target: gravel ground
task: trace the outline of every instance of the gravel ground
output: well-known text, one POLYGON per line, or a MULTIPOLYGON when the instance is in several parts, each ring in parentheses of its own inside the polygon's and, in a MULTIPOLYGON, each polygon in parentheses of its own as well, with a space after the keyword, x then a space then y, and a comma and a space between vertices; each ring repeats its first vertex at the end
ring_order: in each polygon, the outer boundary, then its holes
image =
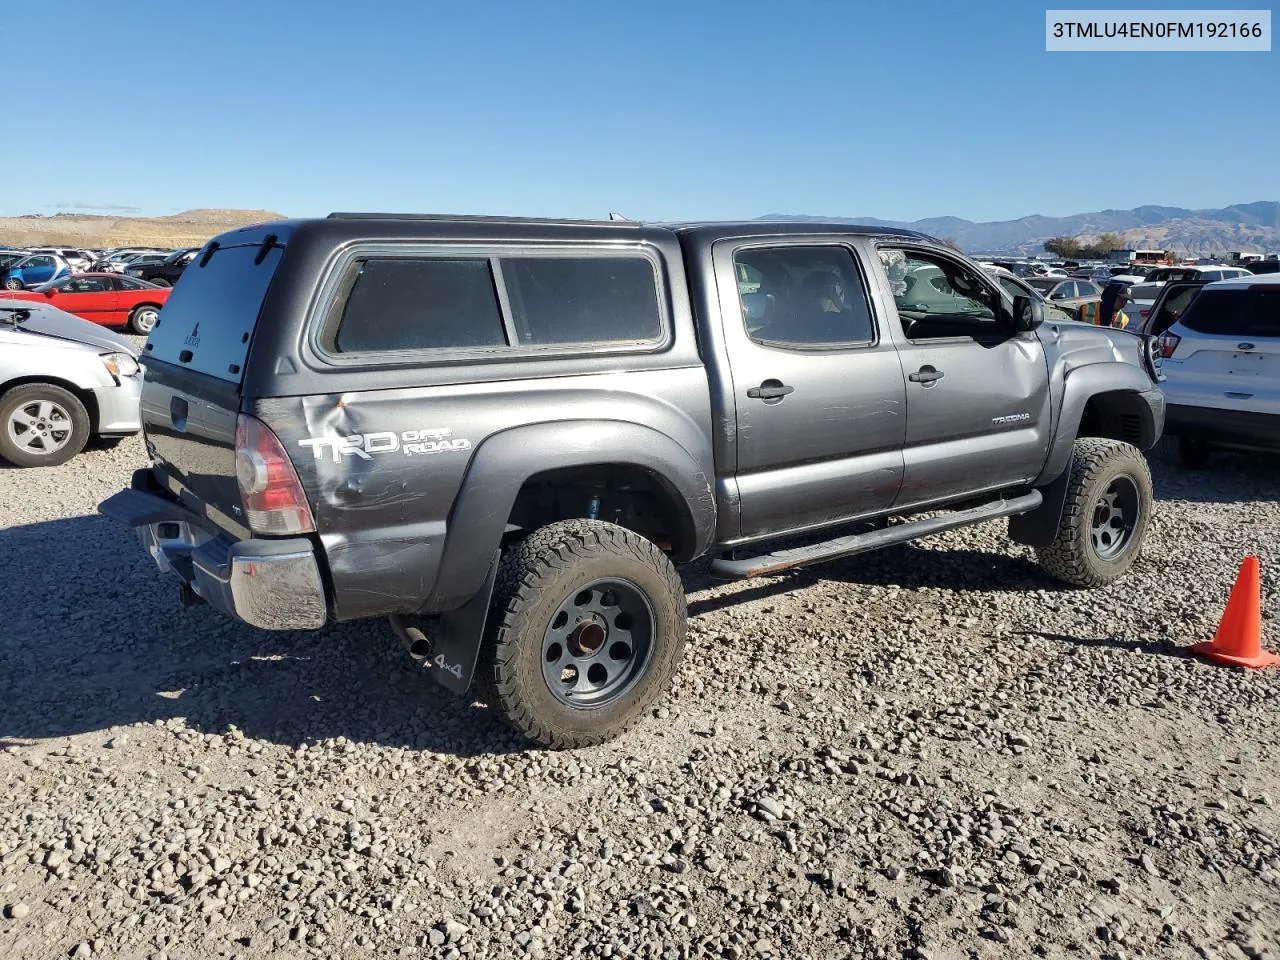
POLYGON ((142 460, 141 443, 131 440, 49 471, 0 470, 0 958, 329 956, 516 957, 1280 957, 1279 673, 1214 668, 1187 657, 1185 646, 1211 636, 1242 555, 1256 551, 1263 563, 1267 637, 1279 647, 1280 509, 1275 458, 1220 457, 1198 474, 1156 464, 1158 512, 1143 560, 1121 584, 1100 593, 1059 590, 995 524, 771 580, 711 587, 701 566, 687 571, 692 617, 689 651, 673 692, 624 739, 572 754, 529 749, 504 731, 482 706, 454 699, 413 667, 380 623, 350 624, 311 634, 270 634, 176 606, 175 594, 125 532, 92 511, 142 460))

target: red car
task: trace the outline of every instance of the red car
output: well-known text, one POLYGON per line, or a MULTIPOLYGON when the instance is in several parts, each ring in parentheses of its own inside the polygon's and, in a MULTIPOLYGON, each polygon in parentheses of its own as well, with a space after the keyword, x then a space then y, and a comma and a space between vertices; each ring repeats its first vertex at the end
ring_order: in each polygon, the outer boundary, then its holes
POLYGON ((0 295, 7 299, 46 301, 57 308, 92 322, 107 326, 127 326, 131 332, 147 336, 155 324, 160 310, 172 291, 134 278, 105 273, 81 273, 49 282, 29 291, 5 291, 0 295))

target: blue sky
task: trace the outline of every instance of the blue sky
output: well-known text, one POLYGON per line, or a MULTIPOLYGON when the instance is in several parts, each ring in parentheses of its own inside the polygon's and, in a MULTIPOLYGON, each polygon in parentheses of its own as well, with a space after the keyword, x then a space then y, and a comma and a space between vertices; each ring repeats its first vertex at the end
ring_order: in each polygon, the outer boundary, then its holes
POLYGON ((725 218, 794 213, 910 219, 947 214, 982 220, 1158 203, 1201 208, 1280 197, 1280 53, 1045 53, 1044 4, 1021 2, 561 2, 442 1, 125 3, 58 3, 58 22, 5 49, 8 96, 22 98, 24 76, 65 103, 56 110, 23 118, 20 149, 5 150, 0 213, 50 213, 84 206, 158 215, 195 207, 261 208, 301 217, 337 209, 598 217, 612 210, 643 219, 725 218))

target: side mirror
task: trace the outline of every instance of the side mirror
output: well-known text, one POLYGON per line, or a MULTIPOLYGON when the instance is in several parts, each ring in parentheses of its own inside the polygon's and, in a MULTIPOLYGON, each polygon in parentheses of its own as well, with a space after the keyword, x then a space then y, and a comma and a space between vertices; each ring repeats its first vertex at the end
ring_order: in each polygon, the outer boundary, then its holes
POLYGON ((43 293, 46 298, 51 298, 55 295, 56 291, 54 289, 50 288, 44 290, 43 293))
POLYGON ((1018 332, 1032 331, 1044 322, 1044 309, 1041 303, 1024 295, 1014 296, 1013 309, 1014 329, 1018 332))

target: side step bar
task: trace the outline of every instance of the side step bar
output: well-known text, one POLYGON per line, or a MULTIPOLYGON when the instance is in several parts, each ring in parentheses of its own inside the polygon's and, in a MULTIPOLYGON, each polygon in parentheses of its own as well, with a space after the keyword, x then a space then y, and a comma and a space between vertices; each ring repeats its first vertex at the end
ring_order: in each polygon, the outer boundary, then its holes
POLYGON ((846 536, 808 546, 778 551, 770 554, 740 559, 717 558, 711 565, 711 575, 724 579, 744 579, 775 574, 814 563, 843 557, 913 540, 984 521, 1028 512, 1039 506, 1044 498, 1038 489, 1018 497, 1000 500, 944 515, 915 520, 865 533, 846 536))

